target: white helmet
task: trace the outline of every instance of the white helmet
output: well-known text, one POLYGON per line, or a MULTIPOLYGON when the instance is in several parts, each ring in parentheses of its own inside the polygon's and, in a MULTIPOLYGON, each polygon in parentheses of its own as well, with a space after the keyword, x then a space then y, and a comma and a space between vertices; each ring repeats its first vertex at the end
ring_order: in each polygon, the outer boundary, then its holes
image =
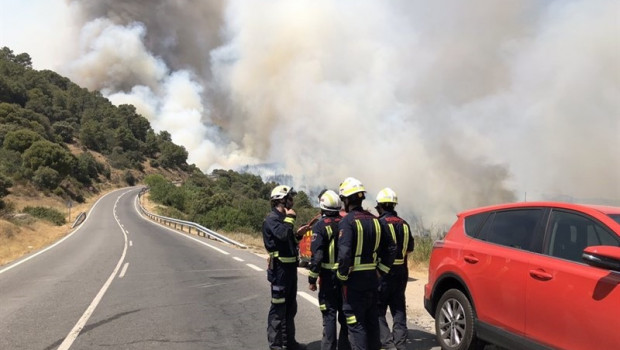
POLYGON ((292 187, 291 187, 284 185, 281 185, 277 186, 271 191, 270 200, 277 200, 285 198, 288 195, 294 196, 296 194, 292 187))
POLYGON ((335 191, 327 190, 321 196, 319 200, 319 207, 324 210, 329 211, 338 211, 341 209, 342 203, 338 195, 335 191))
POLYGON ((396 194, 391 188, 387 187, 383 189, 377 194, 377 195, 376 199, 377 203, 391 203, 396 204, 398 203, 398 199, 396 194))
POLYGON ((356 193, 365 192, 365 189, 362 183, 357 179, 352 177, 348 177, 340 184, 339 189, 339 195, 343 197, 348 197, 356 193))

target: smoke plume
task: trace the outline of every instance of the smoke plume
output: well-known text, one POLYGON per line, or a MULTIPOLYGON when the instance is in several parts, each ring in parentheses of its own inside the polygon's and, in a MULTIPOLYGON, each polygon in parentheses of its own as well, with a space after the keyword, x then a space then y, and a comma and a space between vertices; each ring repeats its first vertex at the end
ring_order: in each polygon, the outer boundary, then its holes
POLYGON ((400 212, 430 222, 450 222, 458 211, 477 206, 523 199, 549 199, 561 195, 580 201, 604 201, 620 205, 620 43, 619 2, 611 0, 577 1, 545 0, 480 1, 464 3, 445 1, 320 1, 298 0, 193 2, 186 0, 137 2, 81 0, 62 2, 55 0, 56 9, 41 16, 67 19, 59 36, 44 38, 45 34, 18 33, 17 28, 2 28, 0 44, 32 54, 36 68, 41 57, 35 48, 52 41, 63 54, 47 64, 87 88, 101 90, 114 104, 131 103, 159 130, 169 130, 174 141, 187 147, 190 160, 206 172, 219 167, 232 168, 248 164, 279 163, 294 178, 296 188, 336 187, 347 176, 357 177, 366 185, 370 202, 382 187, 392 187, 400 196, 400 212))

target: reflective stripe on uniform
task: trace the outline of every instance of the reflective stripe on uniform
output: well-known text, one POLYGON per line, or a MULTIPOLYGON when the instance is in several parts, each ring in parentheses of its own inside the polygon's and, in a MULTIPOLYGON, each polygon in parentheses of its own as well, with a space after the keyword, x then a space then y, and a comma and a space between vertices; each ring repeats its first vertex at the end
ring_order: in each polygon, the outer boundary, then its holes
MULTIPOLYGON (((374 250, 375 254, 377 250, 378 250, 380 242, 381 231, 381 227, 378 219, 373 219, 373 222, 375 226, 376 234, 376 240, 374 250)), ((375 259, 376 261, 376 258, 375 259)))
POLYGON ((346 320, 347 324, 353 324, 357 322, 357 321, 355 316, 349 316, 351 317, 347 317, 346 320))
POLYGON ((319 274, 319 273, 311 271, 309 271, 309 277, 314 278, 318 278, 319 274))
MULTIPOLYGON (((394 227, 392 223, 389 223, 388 226, 390 230, 392 237, 395 243, 398 244, 394 227)), ((393 265, 401 265, 404 263, 404 259, 395 259, 393 263, 393 265)), ((405 246, 406 248, 406 245, 405 246)))
POLYGON ((278 257, 279 260, 284 263, 295 263, 297 262, 297 258, 295 257, 278 257))
POLYGON ((338 263, 329 264, 327 263, 322 263, 321 266, 322 268, 330 270, 334 270, 338 268, 338 263))
POLYGON ((356 266, 361 264, 361 256, 363 245, 363 228, 361 223, 359 220, 355 220, 355 221, 357 228, 357 238, 355 256, 353 269, 356 266))
POLYGON ((330 264, 334 263, 336 258, 335 255, 335 241, 333 238, 333 232, 332 228, 329 225, 325 227, 328 235, 329 244, 328 251, 328 260, 330 264))
POLYGON ((326 311, 327 309, 326 304, 320 304, 319 307, 320 311, 326 311))
POLYGON ((348 276, 343 275, 342 276, 338 270, 337 273, 337 278, 342 281, 346 281, 348 280, 348 276))
POLYGON ((376 269, 377 266, 376 263, 371 263, 367 264, 361 264, 355 265, 352 267, 352 271, 361 271, 372 270, 376 269))
POLYGON ((403 264, 407 256, 407 250, 408 244, 410 237, 410 232, 409 227, 407 224, 403 224, 404 235, 403 240, 403 246, 402 250, 403 262, 403 264))
POLYGON ((293 217, 287 217, 283 220, 286 224, 287 223, 294 225, 295 223, 295 218, 293 217))
POLYGON ((297 261, 297 257, 280 257, 278 251, 273 251, 275 252, 269 252, 269 256, 273 258, 277 258, 279 260, 283 263, 296 263, 297 261))
POLYGON ((280 304, 285 303, 285 298, 272 298, 271 302, 274 304, 280 304))
POLYGON ((387 274, 388 272, 389 274, 390 269, 389 267, 383 264, 379 263, 377 266, 378 269, 387 274))
MULTIPOLYGON (((401 253, 403 258, 401 259, 395 259, 393 265, 401 265, 405 263, 405 261, 407 254, 407 250, 410 233, 408 224, 403 224, 403 229, 404 233, 403 240, 402 252, 401 253)), ((389 224, 390 229, 395 242, 397 242, 396 239, 395 231, 392 224, 389 224)))

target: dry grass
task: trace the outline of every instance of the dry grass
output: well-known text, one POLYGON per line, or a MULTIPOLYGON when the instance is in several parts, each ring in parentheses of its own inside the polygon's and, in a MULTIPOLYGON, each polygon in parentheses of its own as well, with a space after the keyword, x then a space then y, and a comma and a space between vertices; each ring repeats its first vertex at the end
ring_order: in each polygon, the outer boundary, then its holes
POLYGON ((70 213, 66 202, 56 197, 47 196, 31 188, 15 186, 11 190, 11 194, 3 199, 15 206, 15 213, 20 213, 25 206, 39 206, 53 208, 66 215, 67 223, 61 226, 56 226, 46 221, 18 215, 11 218, 0 218, 0 266, 4 265, 21 257, 50 245, 71 232, 71 226, 80 212, 86 212, 101 195, 93 195, 86 199, 84 203, 72 202, 70 213))

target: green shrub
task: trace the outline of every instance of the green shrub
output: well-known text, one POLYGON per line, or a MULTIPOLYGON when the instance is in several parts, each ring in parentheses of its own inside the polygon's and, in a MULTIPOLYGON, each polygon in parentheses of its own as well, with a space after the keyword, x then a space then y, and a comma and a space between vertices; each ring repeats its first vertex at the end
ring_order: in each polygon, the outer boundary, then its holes
POLYGON ((35 185, 40 189, 48 189, 52 190, 58 187, 62 179, 58 171, 46 166, 41 166, 35 171, 32 179, 35 185))
POLYGON ((434 239, 429 236, 415 236, 414 239, 414 250, 411 255, 413 262, 418 263, 429 263, 431 253, 434 242, 434 239))
POLYGON ((28 206, 23 209, 23 212, 27 213, 33 216, 53 223, 58 226, 64 225, 66 222, 65 216, 59 211, 53 208, 39 207, 32 207, 28 206))
POLYGON ((126 170, 123 177, 124 177, 124 181, 130 186, 134 186, 136 183, 136 179, 131 171, 127 170, 126 170))

